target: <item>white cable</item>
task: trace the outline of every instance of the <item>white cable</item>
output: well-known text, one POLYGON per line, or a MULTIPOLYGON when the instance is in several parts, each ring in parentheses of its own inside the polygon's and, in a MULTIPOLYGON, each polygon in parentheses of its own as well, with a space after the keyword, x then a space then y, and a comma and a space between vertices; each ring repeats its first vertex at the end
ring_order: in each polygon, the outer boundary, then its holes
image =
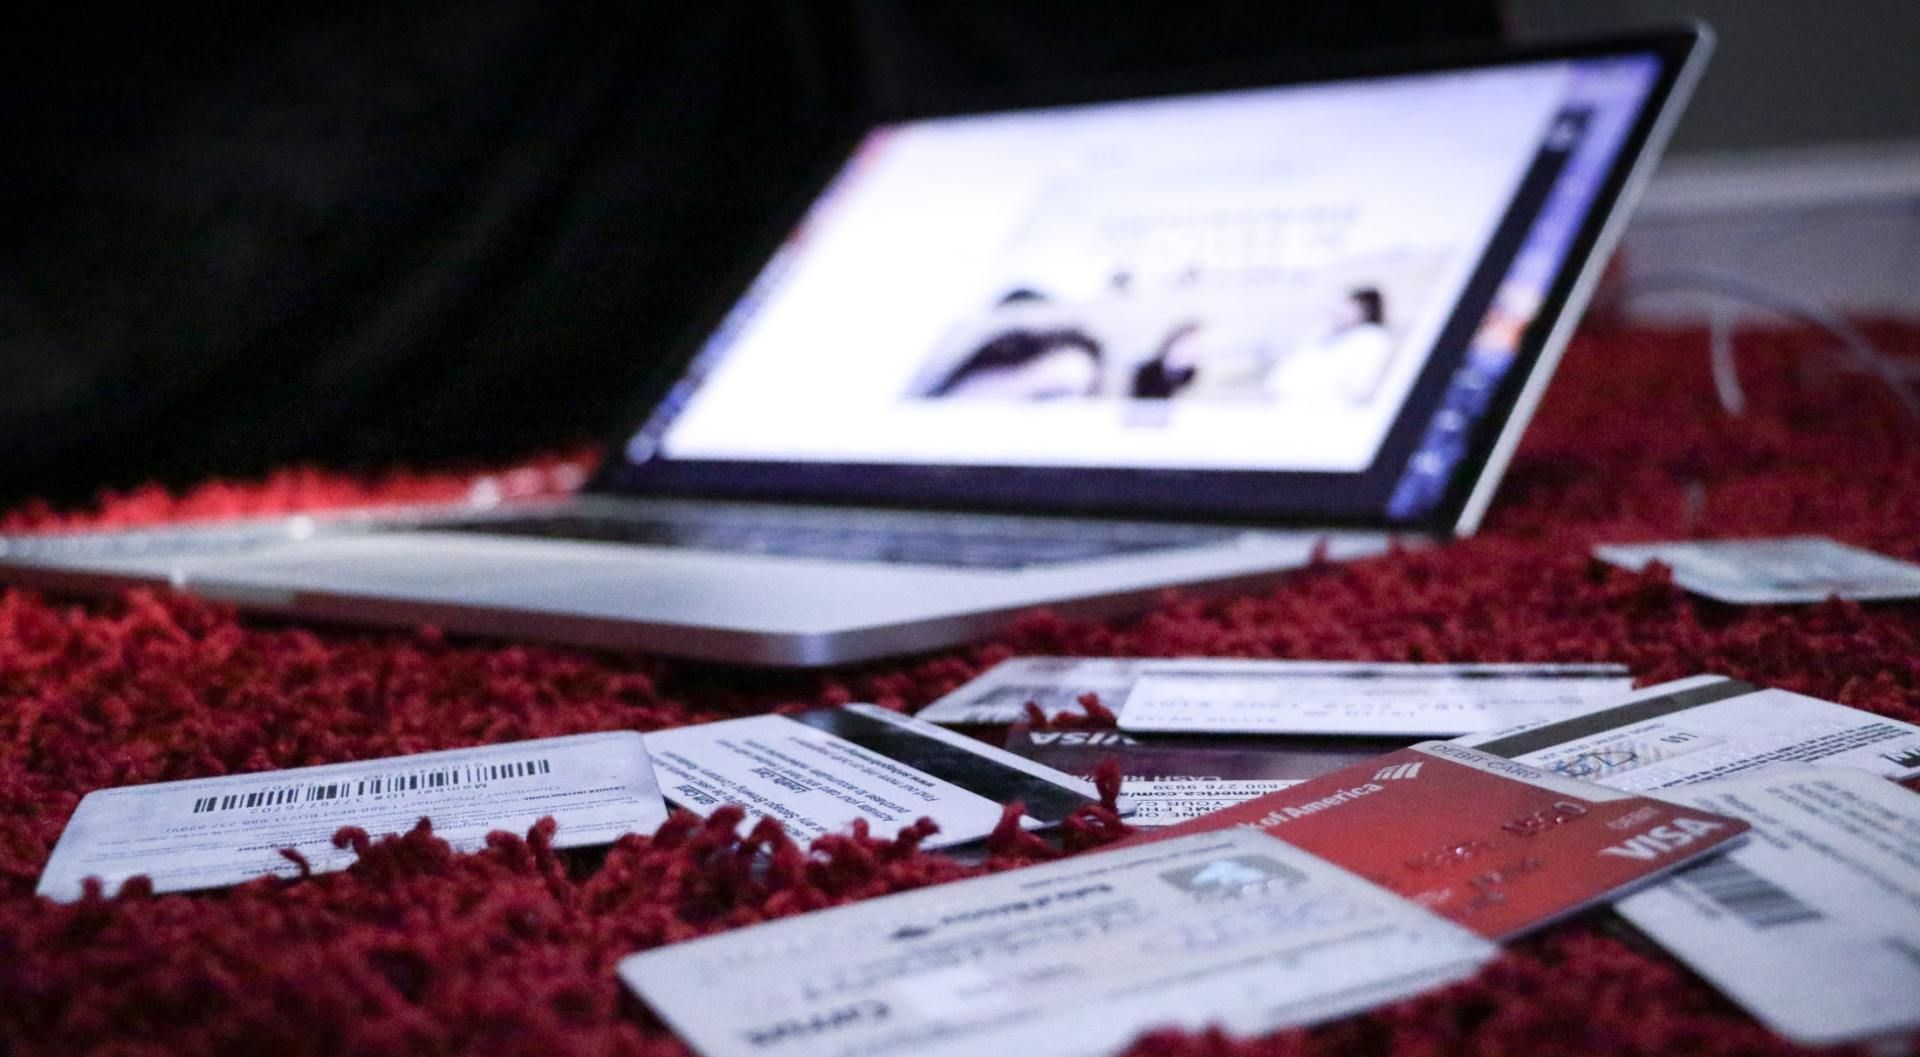
MULTIPOLYGON (((1758 306, 1785 317, 1809 323, 1839 340, 1851 357, 1855 369, 1878 377, 1892 392, 1910 416, 1920 420, 1920 397, 1907 382, 1908 368, 1882 352, 1844 316, 1823 305, 1725 272, 1702 268, 1678 268, 1649 273, 1630 281, 1627 298, 1655 292, 1703 292, 1758 306)), ((1737 415, 1745 403, 1733 362, 1730 336, 1723 351, 1718 347, 1719 337, 1710 331, 1715 382, 1723 407, 1737 415), (1722 388, 1722 370, 1727 377, 1727 388, 1722 388)))
POLYGON ((1716 394, 1724 411, 1735 416, 1743 414, 1746 408, 1745 395, 1739 379, 1733 353, 1733 318, 1724 299, 1716 299, 1709 308, 1709 355, 1716 394))

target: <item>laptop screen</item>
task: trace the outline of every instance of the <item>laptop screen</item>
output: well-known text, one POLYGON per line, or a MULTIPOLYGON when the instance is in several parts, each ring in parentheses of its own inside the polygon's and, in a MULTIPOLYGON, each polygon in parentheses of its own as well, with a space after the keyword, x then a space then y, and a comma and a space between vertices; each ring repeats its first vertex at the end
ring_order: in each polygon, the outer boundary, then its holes
POLYGON ((1525 342, 1663 81, 1664 61, 1651 50, 1247 90, 929 119, 877 127, 867 134, 626 447, 625 483, 714 493, 937 501, 1050 509, 1248 515, 1283 520, 1415 524, 1433 519, 1481 443, 1525 342))

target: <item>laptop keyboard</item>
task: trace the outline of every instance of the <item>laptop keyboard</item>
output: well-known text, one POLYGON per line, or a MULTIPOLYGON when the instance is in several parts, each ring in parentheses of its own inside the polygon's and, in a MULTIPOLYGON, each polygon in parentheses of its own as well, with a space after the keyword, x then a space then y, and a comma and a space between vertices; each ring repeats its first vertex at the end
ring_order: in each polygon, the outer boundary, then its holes
POLYGON ((787 520, 774 515, 694 517, 667 517, 644 514, 613 516, 571 512, 497 520, 431 523, 416 527, 432 531, 670 547, 771 556, 994 569, 1014 569, 1218 542, 1234 537, 1234 531, 1197 526, 1083 523, 1042 527, 988 519, 943 521, 921 517, 866 525, 843 518, 806 517, 787 520))

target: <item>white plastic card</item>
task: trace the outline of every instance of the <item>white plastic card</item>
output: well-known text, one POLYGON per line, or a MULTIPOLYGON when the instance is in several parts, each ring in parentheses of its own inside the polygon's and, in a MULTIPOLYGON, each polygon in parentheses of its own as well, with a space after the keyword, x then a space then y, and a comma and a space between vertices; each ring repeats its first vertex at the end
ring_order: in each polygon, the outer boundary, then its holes
POLYGON ((1590 708, 1565 719, 1457 739, 1459 743, 1576 779, 1634 791, 1654 790, 1731 777, 1770 768, 1813 764, 1851 767, 1896 780, 1920 776, 1920 726, 1781 689, 1764 688, 1716 675, 1702 675, 1649 687, 1611 703, 1590 708))
POLYGON ((1462 978, 1497 952, 1487 941, 1331 864, 1256 831, 1230 830, 1062 860, 792 917, 632 955, 619 965, 620 977, 704 1057, 875 1057, 882 1054, 952 1057, 1007 1053, 1083 1057, 1115 1053, 1146 1029, 1165 1026, 1257 1033, 1349 1015, 1462 978))
POLYGON ((667 799, 704 817, 725 804, 739 804, 752 816, 776 817, 798 841, 846 830, 856 819, 865 821, 874 835, 889 839, 922 817, 933 819, 940 830, 925 842, 926 847, 945 847, 986 838, 1000 822, 1006 803, 1025 805, 1025 823, 1030 829, 1055 824, 1098 796, 1092 784, 955 732, 874 706, 854 705, 785 715, 763 715, 658 731, 646 736, 667 799))
POLYGON ((557 821, 556 847, 606 844, 627 833, 652 834, 667 816, 639 733, 618 730, 346 763, 98 790, 83 798, 57 843, 39 881, 38 893, 62 901, 78 899, 86 877, 99 877, 109 895, 128 877, 146 875, 159 893, 234 885, 265 874, 294 875, 299 868, 279 850, 296 850, 316 872, 341 869, 354 862, 354 851, 333 847, 332 836, 343 827, 359 827, 374 836, 411 829, 422 816, 430 818, 436 835, 461 850, 477 850, 495 829, 523 833, 544 816, 557 821))
POLYGON ((1920 794, 1858 770, 1807 768, 1694 785, 1668 793, 1671 798, 1753 824, 1748 843, 1618 902, 1618 912, 1775 1031, 1799 1043, 1822 1046, 1873 1040, 1920 1028, 1920 794))
POLYGON ((1090 693, 1119 715, 1122 730, 1151 733, 1344 734, 1423 738, 1495 729, 1562 714, 1628 692, 1633 684, 1626 668, 1613 664, 1433 664, 1202 658, 1100 658, 1034 657, 1006 661, 919 711, 917 719, 950 725, 1015 723, 1026 718, 1025 705, 1031 701, 1047 718, 1083 711, 1078 699, 1090 693))
POLYGON ((1819 602, 1834 597, 1857 600, 1888 600, 1920 597, 1920 566, 1822 537, 1776 538, 1603 545, 1594 548, 1596 558, 1637 572, 1654 560, 1671 567, 1674 582, 1689 591, 1733 604, 1786 604, 1819 602))
POLYGON ((1119 727, 1130 732, 1153 733, 1447 737, 1560 717, 1629 692, 1633 683, 1626 669, 1617 665, 1529 664, 1431 664, 1268 661, 1155 667, 1140 674, 1119 712, 1119 727))

